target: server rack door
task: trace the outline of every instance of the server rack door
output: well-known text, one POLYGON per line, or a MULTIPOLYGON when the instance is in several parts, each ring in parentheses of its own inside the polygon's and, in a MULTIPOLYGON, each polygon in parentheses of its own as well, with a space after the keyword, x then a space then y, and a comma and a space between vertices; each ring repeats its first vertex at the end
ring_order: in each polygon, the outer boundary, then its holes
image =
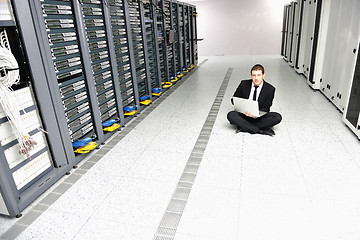
POLYGON ((336 106, 341 110, 339 111, 344 111, 348 97, 351 81, 353 77, 352 66, 354 66, 356 61, 356 56, 355 52, 358 45, 358 41, 360 37, 360 15, 358 14, 360 10, 360 2, 355 0, 351 0, 349 1, 343 0, 342 4, 341 13, 341 26, 338 33, 337 52, 337 66, 343 66, 335 73, 338 74, 334 76, 334 95, 335 97, 333 101, 336 106))
MULTIPOLYGON (((139 2, 129 2, 128 6, 132 36, 133 50, 136 70, 136 74, 137 86, 138 90, 137 94, 139 102, 144 98, 152 98, 151 93, 149 75, 149 69, 147 55, 147 46, 145 43, 145 29, 143 11, 143 5, 139 2)), ((140 104, 138 107, 140 112, 147 105, 140 104)))
POLYGON ((315 24, 316 12, 316 8, 317 4, 319 1, 316 2, 312 1, 308 1, 308 20, 307 24, 308 24, 307 28, 306 41, 304 52, 303 66, 303 74, 307 77, 308 77, 310 69, 310 64, 312 48, 314 40, 314 32, 315 24))
POLYGON ((148 56, 149 68, 151 83, 151 89, 156 88, 161 88, 161 66, 158 36, 157 16, 155 6, 150 2, 142 4, 144 5, 145 29, 146 27, 146 41, 148 52, 148 56))
POLYGON ((282 33, 281 50, 281 56, 284 56, 285 54, 286 37, 286 26, 287 20, 286 16, 287 10, 286 4, 284 7, 283 14, 283 18, 282 33))
POLYGON ((299 13, 300 13, 299 9, 299 5, 296 0, 293 2, 294 14, 293 23, 292 40, 291 55, 290 60, 289 62, 290 66, 294 66, 296 53, 297 45, 298 32, 299 24, 299 13))
POLYGON ((333 95, 334 97, 333 91, 331 88, 333 84, 331 83, 332 75, 336 74, 334 72, 340 70, 336 67, 336 60, 335 53, 334 49, 336 49, 338 32, 340 17, 341 1, 331 1, 330 12, 326 40, 325 52, 324 55, 322 72, 320 78, 320 89, 324 94, 327 98, 331 99, 333 95))
POLYGON ((191 55, 192 57, 191 62, 193 65, 197 65, 197 42, 196 25, 196 20, 197 14, 195 6, 192 6, 191 9, 191 14, 190 18, 191 22, 190 25, 191 31, 190 35, 191 47, 192 54, 191 55))
POLYGON ((183 27, 182 18, 182 5, 180 4, 176 1, 172 1, 172 12, 171 10, 172 15, 174 32, 174 49, 173 47, 174 52, 175 72, 177 77, 181 73, 182 65, 184 61, 184 53, 182 49, 183 49, 183 38, 182 25, 183 27))
POLYGON ((309 20, 310 6, 309 1, 304 1, 302 20, 302 24, 300 31, 301 32, 299 49, 298 60, 298 68, 295 68, 296 71, 301 74, 304 73, 305 61, 305 54, 307 42, 309 38, 308 37, 308 28, 309 20))
POLYGON ((322 81, 320 88, 324 93, 340 111, 344 110, 348 96, 348 91, 352 77, 352 66, 354 65, 356 57, 353 50, 357 48, 357 44, 359 37, 359 26, 360 20, 358 14, 355 12, 359 11, 359 2, 355 0, 349 1, 332 1, 331 4, 329 23, 324 61, 321 79, 322 81))
POLYGON ((309 68, 307 80, 310 86, 311 86, 315 85, 314 74, 315 69, 315 65, 318 53, 318 47, 320 36, 319 37, 320 31, 320 25, 323 11, 322 10, 323 6, 323 2, 322 0, 318 0, 316 3, 315 17, 315 21, 313 33, 312 38, 312 43, 310 57, 309 68))
POLYGON ((295 6, 293 2, 288 6, 289 9, 288 18, 289 23, 288 24, 287 44, 286 55, 286 62, 287 60, 290 64, 292 50, 293 40, 294 19, 295 11, 294 13, 295 7, 295 6))
MULTIPOLYGON (((111 8, 110 3, 103 1, 104 19, 105 26, 105 30, 108 42, 109 60, 111 67, 112 79, 113 83, 112 83, 114 90, 115 94, 116 108, 116 113, 117 117, 113 117, 112 119, 107 122, 103 123, 104 131, 105 133, 114 131, 120 127, 120 126, 124 126, 125 122, 123 111, 123 107, 121 95, 121 91, 119 83, 119 74, 117 66, 117 61, 114 41, 112 29, 111 14, 110 10, 111 8)), ((107 98, 107 95, 111 95, 113 93, 105 93, 105 98, 107 98)))
POLYGON ((344 121, 350 128, 353 132, 354 131, 357 135, 360 140, 360 97, 359 99, 360 93, 360 58, 359 54, 360 46, 358 46, 357 51, 357 58, 351 85, 350 92, 348 99, 347 105, 344 114, 344 118, 343 116, 344 121))
POLYGON ((283 50, 283 54, 284 60, 287 60, 287 56, 288 42, 289 26, 289 20, 290 22, 289 15, 289 11, 290 5, 285 5, 284 9, 285 21, 285 26, 284 39, 283 50))
POLYGON ((297 18, 299 19, 298 22, 298 26, 296 30, 296 39, 295 48, 294 63, 294 67, 295 69, 299 69, 299 61, 300 45, 304 43, 301 43, 301 33, 303 24, 303 20, 304 4, 305 0, 298 0, 298 4, 297 11, 298 9, 298 14, 297 18))
POLYGON ((138 87, 136 75, 136 69, 134 55, 134 50, 131 29, 129 8, 127 0, 121 1, 117 1, 113 0, 109 2, 110 14, 112 34, 118 74, 118 83, 120 87, 121 96, 123 108, 124 122, 125 124, 131 120, 138 112, 139 101, 138 92, 138 87))
POLYGON ((175 76, 176 72, 175 62, 174 55, 174 41, 175 35, 174 37, 173 20, 173 14, 172 9, 173 9, 171 1, 165 0, 163 2, 163 9, 165 16, 165 31, 167 40, 166 43, 166 48, 168 63, 167 63, 169 71, 169 76, 175 76))
POLYGON ((159 8, 156 13, 157 19, 158 34, 159 48, 161 75, 161 81, 164 82, 168 81, 170 77, 168 62, 167 47, 168 38, 166 32, 166 14, 164 11, 164 2, 163 0, 159 2, 159 8))
POLYGON ((184 30, 185 36, 184 34, 185 41, 184 39, 185 45, 185 64, 183 70, 184 72, 188 71, 187 69, 190 65, 191 59, 191 55, 190 36, 190 13, 189 6, 185 4, 184 5, 184 30))
POLYGON ((320 17, 319 30, 317 36, 318 37, 316 50, 312 50, 312 56, 310 72, 308 80, 308 84, 314 89, 320 89, 322 80, 321 77, 322 72, 324 63, 325 52, 328 39, 327 40, 327 35, 329 27, 330 13, 331 5, 331 1, 322 1, 321 12, 320 17), (312 79, 312 81, 309 80, 312 79))

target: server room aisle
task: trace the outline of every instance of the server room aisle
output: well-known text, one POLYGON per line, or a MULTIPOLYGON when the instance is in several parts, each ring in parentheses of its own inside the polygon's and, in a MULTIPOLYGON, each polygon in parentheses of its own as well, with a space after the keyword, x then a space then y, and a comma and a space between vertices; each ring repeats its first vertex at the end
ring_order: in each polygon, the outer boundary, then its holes
POLYGON ((128 134, 111 149, 111 143, 117 140, 117 135, 69 175, 64 178, 25 211, 21 219, 0 218, 0 237, 15 236, 19 239, 106 239, 149 240, 154 238, 189 158, 195 151, 195 145, 228 70, 233 69, 223 98, 216 116, 216 120, 207 143, 203 143, 204 151, 191 192, 179 223, 171 223, 178 228, 174 240, 254 240, 261 239, 274 240, 287 239, 316 240, 359 239, 360 233, 360 151, 358 138, 342 123, 341 115, 329 101, 319 92, 315 92, 308 87, 304 77, 297 75, 280 56, 231 56, 225 57, 211 57, 204 63, 170 95, 141 121, 135 120, 120 132, 128 134), (275 137, 242 133, 235 134, 235 128, 229 125, 225 115, 232 109, 230 99, 240 80, 250 78, 249 70, 256 62, 265 65, 266 79, 277 88, 272 110, 282 113, 283 121, 275 128, 275 137), (78 180, 72 185, 65 179, 78 180), (129 126, 136 122, 136 126, 130 131, 129 126), (33 222, 27 228, 25 222, 33 222), (85 173, 81 178, 79 172, 85 173))

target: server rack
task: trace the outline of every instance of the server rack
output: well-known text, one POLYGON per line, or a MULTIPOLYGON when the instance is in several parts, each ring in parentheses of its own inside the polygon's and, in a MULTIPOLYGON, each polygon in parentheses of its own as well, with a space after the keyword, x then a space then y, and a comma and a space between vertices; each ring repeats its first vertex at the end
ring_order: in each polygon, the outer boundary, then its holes
POLYGON ((292 36, 291 49, 289 62, 290 66, 294 66, 295 59, 296 55, 297 41, 298 36, 299 20, 299 13, 300 11, 298 9, 299 5, 298 5, 297 1, 293 1, 295 2, 292 2, 293 14, 293 21, 292 36))
POLYGON ((179 51, 179 56, 178 58, 179 60, 176 65, 176 69, 177 73, 175 73, 179 76, 181 74, 182 68, 184 65, 186 60, 184 59, 186 58, 185 54, 185 19, 184 6, 183 4, 173 3, 173 9, 176 11, 173 11, 174 24, 176 23, 177 30, 179 34, 177 39, 175 39, 179 42, 175 45, 175 53, 176 55, 179 51))
POLYGON ((320 76, 320 89, 329 100, 342 112, 344 111, 349 92, 348 91, 351 82, 353 71, 353 67, 356 61, 356 51, 360 35, 360 18, 357 13, 360 9, 360 3, 355 0, 348 1, 339 1, 331 2, 330 11, 325 48, 325 53, 323 57, 323 64, 320 76), (337 66, 343 66, 340 68, 337 66))
POLYGON ((162 87, 161 83, 164 76, 161 76, 162 72, 160 62, 160 56, 158 36, 158 31, 156 11, 155 7, 156 5, 151 2, 146 2, 148 3, 143 3, 144 7, 145 25, 146 31, 146 35, 147 47, 149 56, 148 60, 149 60, 150 73, 151 85, 151 89, 157 89, 162 87))
POLYGON ((118 74, 118 83, 115 84, 120 86, 121 99, 123 108, 124 122, 125 124, 133 118, 138 113, 132 114, 136 111, 136 107, 140 105, 138 95, 138 86, 136 80, 136 70, 133 50, 133 46, 128 5, 127 1, 117 0, 111 0, 109 3, 110 13, 111 29, 111 33, 114 44, 114 49, 116 61, 116 65, 118 74))
POLYGON ((190 8, 188 5, 184 4, 184 42, 185 42, 184 46, 185 56, 185 60, 184 65, 182 70, 186 72, 188 68, 191 64, 192 54, 191 44, 190 35, 191 28, 190 21, 190 8))
MULTIPOLYGON (((118 77, 117 68, 112 66, 115 62, 114 55, 111 56, 111 51, 113 51, 114 47, 110 32, 111 32, 109 17, 108 6, 103 3, 99 0, 82 0, 81 9, 85 28, 84 30, 86 37, 87 46, 86 50, 88 50, 91 70, 91 81, 95 83, 95 92, 100 119, 102 125, 107 121, 119 121, 122 110, 122 104, 120 96, 115 92, 119 92, 118 77)), ((105 134, 106 132, 99 130, 97 131, 102 134, 98 136, 102 142, 111 134, 105 134)))
POLYGON ((161 83, 168 81, 170 79, 169 72, 168 63, 167 46, 168 38, 166 32, 166 14, 164 11, 164 1, 160 1, 157 6, 157 8, 155 12, 155 15, 157 27, 158 36, 157 37, 159 49, 159 61, 161 76, 161 83))
POLYGON ((307 40, 309 39, 308 36, 308 29, 309 21, 310 5, 308 1, 304 1, 303 11, 302 20, 302 25, 300 30, 301 32, 300 44, 299 48, 298 63, 298 68, 295 68, 295 69, 298 73, 302 74, 304 73, 306 54, 305 54, 307 47, 308 43, 307 40))
POLYGON ((319 1, 309 1, 304 3, 308 4, 306 9, 308 13, 307 29, 306 34, 304 40, 305 38, 304 52, 302 64, 303 68, 303 72, 302 72, 307 78, 309 77, 310 67, 311 56, 314 39, 315 20, 316 18, 316 8, 319 1))
POLYGON ((287 25, 288 21, 287 14, 287 5, 284 6, 283 14, 283 18, 282 33, 281 50, 281 56, 285 56, 286 43, 287 37, 287 25))
MULTIPOLYGON (((140 101, 146 98, 146 99, 150 100, 152 99, 151 88, 151 82, 149 69, 148 56, 148 47, 145 41, 146 41, 144 17, 144 11, 143 4, 139 1, 129 1, 128 8, 129 13, 130 17, 130 23, 132 35, 133 47, 134 51, 133 51, 136 69, 136 76, 138 91, 138 96, 140 101)), ((144 107, 144 105, 139 104, 138 109, 140 112, 144 107)))
POLYGON ((193 6, 191 6, 191 40, 190 38, 192 49, 191 48, 192 54, 192 65, 194 65, 190 67, 192 67, 196 66, 198 63, 198 57, 197 40, 198 42, 197 33, 197 20, 196 22, 197 16, 197 12, 195 7, 193 6))
POLYGON ((296 16, 298 24, 297 28, 296 29, 296 39, 294 51, 294 67, 295 69, 299 69, 299 53, 301 42, 301 37, 302 33, 301 31, 303 23, 303 18, 304 4, 305 0, 298 0, 298 5, 296 9, 296 16))
POLYGON ((288 17, 287 36, 287 42, 285 60, 288 61, 290 64, 291 58, 292 49, 293 43, 293 39, 294 23, 295 9, 295 5, 293 1, 292 3, 288 5, 288 17))
POLYGON ((164 0, 163 3, 163 10, 165 14, 165 29, 167 38, 166 47, 167 58, 168 62, 167 62, 169 74, 170 78, 175 76, 176 74, 176 62, 174 55, 175 55, 174 42, 175 41, 174 37, 175 34, 173 26, 173 17, 172 19, 173 14, 172 13, 173 5, 171 1, 164 0))

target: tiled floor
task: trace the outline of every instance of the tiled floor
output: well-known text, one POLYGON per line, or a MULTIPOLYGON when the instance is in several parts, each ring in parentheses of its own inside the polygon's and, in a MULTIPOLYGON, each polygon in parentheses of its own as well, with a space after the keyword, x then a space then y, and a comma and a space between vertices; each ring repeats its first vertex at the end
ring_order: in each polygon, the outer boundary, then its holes
MULTIPOLYGON (((360 240, 360 144, 357 138, 342 122, 341 115, 321 93, 312 91, 307 85, 304 77, 298 74, 279 56, 231 56, 225 57, 211 57, 129 133, 27 228, 16 239, 104 239, 149 240, 153 238, 220 87, 228 68, 234 68, 190 195, 175 236, 175 240, 282 240, 360 240), (266 68, 266 79, 277 88, 272 110, 282 113, 283 121, 274 128, 276 136, 272 137, 243 133, 235 134, 235 129, 227 122, 226 113, 232 109, 230 99, 241 79, 248 79, 251 66, 261 62, 266 68)), ((2 233, 21 220, 0 217, 0 238, 2 233)), ((24 211, 29 214, 33 205, 24 211)))

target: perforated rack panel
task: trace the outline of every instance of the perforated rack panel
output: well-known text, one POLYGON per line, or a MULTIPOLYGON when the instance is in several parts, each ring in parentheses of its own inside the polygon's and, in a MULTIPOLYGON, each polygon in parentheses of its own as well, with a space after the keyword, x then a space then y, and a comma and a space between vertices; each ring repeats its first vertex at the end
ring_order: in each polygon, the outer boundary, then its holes
POLYGON ((174 55, 174 44, 173 42, 169 42, 171 41, 170 36, 171 33, 173 33, 173 22, 171 10, 172 8, 172 3, 169 1, 164 0, 164 13, 166 14, 165 19, 165 30, 168 37, 167 45, 166 48, 168 63, 168 67, 170 76, 176 74, 175 60, 174 55))
POLYGON ((119 81, 120 89, 121 93, 122 103, 124 107, 133 106, 137 105, 135 97, 135 90, 133 82, 134 82, 133 78, 135 77, 132 73, 131 59, 131 55, 129 47, 128 36, 129 32, 127 31, 125 15, 124 10, 124 5, 122 1, 118 0, 110 0, 109 3, 110 9, 111 25, 117 63, 117 68, 119 76, 119 81))
MULTIPOLYGON (((87 40, 91 61, 92 70, 97 96, 98 103, 102 122, 103 122, 112 118, 118 118, 116 102, 111 69, 108 44, 105 27, 104 13, 102 7, 102 2, 99 0, 82 0, 82 11, 84 18, 87 40)), ((90 119, 90 115, 88 115, 83 121, 87 121, 90 119)))
POLYGON ((159 79, 164 77, 165 76, 160 76, 161 74, 159 65, 159 61, 157 35, 157 28, 154 28, 157 26, 156 22, 157 20, 154 15, 154 11, 153 6, 150 2, 148 3, 144 3, 144 18, 146 34, 146 41, 148 52, 149 71, 150 73, 151 88, 157 88, 161 87, 161 82, 159 82, 159 79))
POLYGON ((156 9, 155 14, 155 18, 154 16, 156 23, 157 33, 158 49, 159 57, 160 77, 162 82, 168 81, 169 77, 168 62, 167 58, 166 47, 166 40, 167 40, 165 28, 165 14, 163 10, 163 1, 161 1, 156 9))
POLYGON ((94 132, 94 124, 90 106, 87 88, 84 77, 82 57, 81 57, 77 32, 75 21, 74 12, 71 1, 67 0, 43 0, 42 3, 43 14, 45 21, 48 34, 49 45, 52 53, 53 61, 59 88, 61 95, 64 109, 69 130, 70 136, 73 142, 83 137, 92 135, 94 132))
POLYGON ((132 34, 132 38, 134 51, 134 57, 136 69, 136 76, 138 91, 138 97, 146 96, 150 96, 151 94, 149 87, 150 86, 149 82, 149 78, 147 70, 148 66, 146 55, 147 55, 145 47, 146 47, 144 37, 145 36, 144 32, 145 28, 144 28, 142 4, 138 2, 129 2, 129 8, 130 22, 132 34))

